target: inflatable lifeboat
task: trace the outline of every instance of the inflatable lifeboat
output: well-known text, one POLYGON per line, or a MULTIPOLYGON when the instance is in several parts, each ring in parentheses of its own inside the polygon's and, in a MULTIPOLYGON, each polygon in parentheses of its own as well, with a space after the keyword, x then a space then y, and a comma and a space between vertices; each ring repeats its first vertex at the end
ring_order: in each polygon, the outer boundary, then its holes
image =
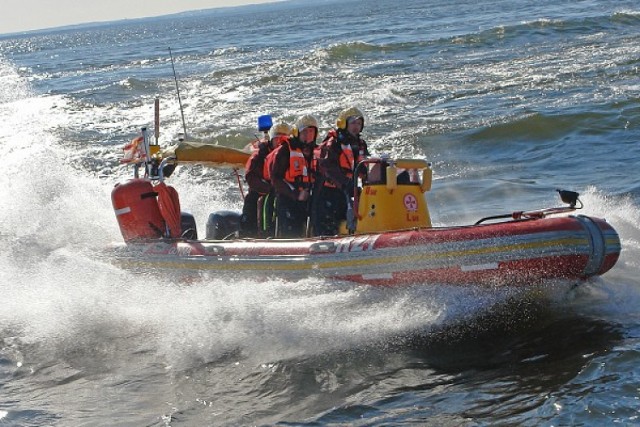
POLYGON ((194 163, 231 167, 237 173, 250 155, 242 151, 215 145, 184 142, 162 153, 147 141, 145 132, 139 142, 142 156, 130 158, 135 167, 134 178, 115 187, 112 193, 112 202, 125 243, 117 245, 116 256, 120 263, 136 268, 153 269, 212 271, 248 277, 294 280, 313 277, 375 285, 438 284, 528 285, 551 279, 581 280, 604 274, 616 264, 621 250, 619 235, 605 220, 574 213, 583 206, 575 192, 558 190, 566 206, 510 213, 482 218, 474 224, 448 227, 432 227, 425 194, 431 187, 432 175, 431 164, 421 159, 374 158, 363 161, 358 167, 366 170, 353 199, 352 211, 338 236, 291 239, 238 238, 239 213, 225 211, 211 213, 204 238, 199 239, 194 217, 181 211, 178 193, 165 183, 166 176, 176 165, 194 163), (137 172, 144 165, 144 176, 137 172))

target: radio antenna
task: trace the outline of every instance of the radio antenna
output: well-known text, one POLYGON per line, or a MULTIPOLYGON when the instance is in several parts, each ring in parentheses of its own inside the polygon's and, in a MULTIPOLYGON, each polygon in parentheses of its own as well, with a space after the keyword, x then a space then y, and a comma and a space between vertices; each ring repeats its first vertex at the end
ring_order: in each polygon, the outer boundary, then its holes
POLYGON ((176 72, 173 58, 171 49, 169 46, 169 52, 172 66, 175 83, 178 100, 179 104, 183 127, 184 133, 184 138, 186 141, 187 137, 187 131, 183 108, 180 95, 178 81, 176 72))

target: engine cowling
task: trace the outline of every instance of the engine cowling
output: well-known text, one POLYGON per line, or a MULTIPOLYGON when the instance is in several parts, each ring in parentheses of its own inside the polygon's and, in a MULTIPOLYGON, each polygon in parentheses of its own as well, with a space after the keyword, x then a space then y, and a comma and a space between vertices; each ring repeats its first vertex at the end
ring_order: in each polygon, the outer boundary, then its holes
POLYGON ((139 240, 158 238, 162 237, 165 224, 159 209, 157 198, 157 194, 154 190, 152 185, 149 181, 142 179, 133 179, 125 183, 116 185, 112 191, 111 197, 113 206, 123 238, 127 242, 139 240))

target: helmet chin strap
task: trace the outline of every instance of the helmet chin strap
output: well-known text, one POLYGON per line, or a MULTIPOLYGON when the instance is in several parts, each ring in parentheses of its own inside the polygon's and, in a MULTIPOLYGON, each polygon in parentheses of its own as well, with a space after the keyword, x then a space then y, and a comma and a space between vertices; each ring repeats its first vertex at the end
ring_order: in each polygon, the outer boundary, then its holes
POLYGON ((355 135, 350 132, 347 130, 345 130, 345 137, 348 139, 352 139, 354 140, 349 142, 354 142, 358 140, 360 137, 360 132, 359 132, 356 134, 355 135))

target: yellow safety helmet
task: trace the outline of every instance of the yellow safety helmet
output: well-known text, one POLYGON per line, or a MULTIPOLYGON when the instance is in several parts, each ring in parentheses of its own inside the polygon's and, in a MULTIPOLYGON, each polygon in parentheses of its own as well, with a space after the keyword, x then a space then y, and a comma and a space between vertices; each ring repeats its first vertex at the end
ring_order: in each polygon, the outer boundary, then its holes
POLYGON ((314 127, 317 134, 318 127, 318 123, 315 117, 311 115, 307 114, 308 115, 304 115, 297 120, 291 133, 294 137, 298 137, 300 132, 304 129, 308 127, 314 127))
POLYGON ((272 140, 275 136, 280 135, 290 135, 292 130, 290 126, 287 123, 283 122, 279 122, 270 128, 269 132, 269 136, 272 140))
POLYGON ((346 129, 348 120, 352 118, 362 119, 364 128, 364 121, 365 123, 364 114, 356 107, 352 106, 343 110, 339 113, 338 118, 336 124, 339 129, 346 129))

